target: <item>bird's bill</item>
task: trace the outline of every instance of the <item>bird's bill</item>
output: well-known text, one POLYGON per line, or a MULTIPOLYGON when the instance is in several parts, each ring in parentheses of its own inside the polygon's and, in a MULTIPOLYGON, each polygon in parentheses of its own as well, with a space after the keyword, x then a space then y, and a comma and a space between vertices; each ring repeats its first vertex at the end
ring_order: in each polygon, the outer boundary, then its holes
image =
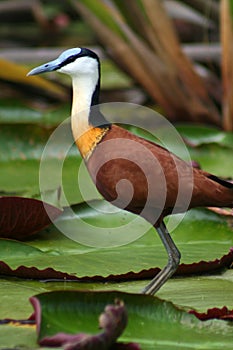
POLYGON ((61 62, 57 59, 55 60, 54 60, 44 64, 37 67, 36 67, 30 71, 27 75, 28 76, 37 75, 43 73, 54 71, 60 68, 60 64, 61 62))

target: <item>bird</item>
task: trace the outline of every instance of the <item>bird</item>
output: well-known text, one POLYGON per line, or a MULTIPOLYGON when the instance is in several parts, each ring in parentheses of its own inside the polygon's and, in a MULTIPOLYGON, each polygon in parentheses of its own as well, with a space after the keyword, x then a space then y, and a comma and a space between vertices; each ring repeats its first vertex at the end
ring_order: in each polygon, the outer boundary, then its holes
POLYGON ((167 253, 168 260, 165 266, 143 289, 140 293, 154 295, 175 272, 179 266, 181 255, 165 224, 164 219, 167 215, 184 212, 195 207, 233 207, 233 187, 232 183, 195 167, 180 158, 165 148, 156 143, 147 140, 134 134, 122 127, 108 121, 101 111, 99 104, 101 69, 100 59, 95 52, 87 48, 79 47, 65 50, 57 58, 33 69, 26 75, 30 76, 54 71, 66 74, 71 77, 73 94, 71 113, 71 128, 75 142, 83 158, 90 175, 100 193, 106 200, 119 208, 141 216, 152 225, 157 232, 167 253))

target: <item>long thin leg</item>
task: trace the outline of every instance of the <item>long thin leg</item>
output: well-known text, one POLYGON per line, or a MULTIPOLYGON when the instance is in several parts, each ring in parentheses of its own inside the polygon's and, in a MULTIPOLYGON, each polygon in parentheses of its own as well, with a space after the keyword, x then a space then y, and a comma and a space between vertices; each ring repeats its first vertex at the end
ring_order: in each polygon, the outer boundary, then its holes
POLYGON ((174 273, 178 267, 180 260, 181 255, 170 235, 163 221, 160 225, 161 226, 155 227, 159 235, 168 254, 168 263, 151 281, 142 291, 143 294, 147 294, 154 295, 162 286, 174 273))

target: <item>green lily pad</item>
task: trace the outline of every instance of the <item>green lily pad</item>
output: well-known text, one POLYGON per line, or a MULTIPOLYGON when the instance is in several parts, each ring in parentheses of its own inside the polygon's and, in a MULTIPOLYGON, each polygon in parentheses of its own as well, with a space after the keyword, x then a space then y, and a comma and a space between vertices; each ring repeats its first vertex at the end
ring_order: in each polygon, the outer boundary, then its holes
MULTIPOLYGON (((57 270, 57 278, 61 277, 58 272, 78 278, 100 276, 105 277, 112 276, 121 276, 130 272, 137 273, 157 267, 162 268, 167 263, 167 257, 164 249, 154 229, 150 230, 140 238, 131 243, 116 246, 116 233, 120 228, 128 227, 125 231, 132 238, 136 234, 146 232, 149 226, 145 226, 144 220, 139 218, 135 222, 135 215, 121 211, 111 214, 109 218, 106 214, 99 215, 100 210, 105 210, 107 202, 94 202, 96 210, 84 203, 74 208, 78 216, 72 219, 66 212, 60 216, 59 221, 63 221, 65 230, 66 225, 71 225, 72 229, 76 228, 75 241, 65 236, 54 227, 46 230, 37 235, 33 240, 23 243, 2 240, 0 247, 1 260, 12 269, 12 274, 17 275, 17 270, 20 266, 24 266, 24 277, 40 276, 41 270, 41 278, 55 278, 57 270), (90 225, 98 238, 98 228, 101 224, 108 236, 108 242, 112 243, 111 236, 112 234, 114 244, 104 248, 100 246, 102 238, 100 234, 98 245, 94 247, 86 246, 79 243, 79 232, 82 238, 90 234, 90 225), (130 219, 132 224, 124 226, 130 219), (95 217, 99 219, 95 225, 95 217), (112 215, 116 217, 112 222, 112 215), (35 272, 32 267, 40 271, 35 272), (86 224, 82 225, 85 220, 86 224), (49 268, 53 270, 45 270, 49 268)), ((228 227, 226 219, 206 210, 191 210, 172 234, 182 254, 182 263, 187 265, 202 261, 213 261, 228 253, 233 244, 232 228, 228 227)))
MULTIPOLYGON (((216 320, 204 322, 199 321, 196 317, 178 309, 168 302, 162 301, 156 298, 140 295, 115 292, 101 292, 61 291, 36 295, 36 299, 39 301, 42 312, 42 326, 40 330, 39 339, 45 336, 63 332, 74 334, 80 332, 96 333, 98 330, 98 317, 108 303, 112 303, 116 298, 124 300, 128 313, 129 322, 127 327, 120 340, 128 342, 134 341, 140 343, 143 349, 147 350, 156 348, 173 350, 182 348, 195 349, 219 349, 220 345, 230 350, 232 346, 232 327, 225 322, 216 320)), ((34 295, 37 289, 37 293, 45 288, 53 288, 54 284, 42 284, 36 281, 8 282, 3 286, 9 288, 9 295, 14 290, 14 300, 15 298, 16 285, 18 288, 17 298, 19 296, 18 303, 12 300, 16 307, 15 312, 13 310, 7 314, 15 318, 19 317, 24 320, 30 315, 32 308, 28 302, 27 297, 34 295), (14 284, 10 289, 10 283, 14 284)), ((36 332, 34 327, 24 326, 16 326, 12 325, 0 325, 1 348, 12 347, 19 345, 31 348, 37 348, 36 341, 36 332)), ((59 284, 55 283, 56 288, 70 288, 70 283, 64 282, 59 284)), ((11 302, 11 299, 4 294, 6 301, 11 302)), ((76 288, 77 284, 72 283, 72 288, 76 288)), ((185 296, 185 290, 183 289, 181 295, 185 296)), ((10 310, 5 305, 4 310, 10 310)), ((171 283, 176 283, 174 279, 171 283)))
MULTIPOLYGON (((146 280, 134 281, 123 281, 103 283, 99 282, 57 281, 52 281, 43 282, 35 280, 26 280, 14 278, 5 278, 0 279, 0 299, 2 302, 0 312, 0 320, 5 319, 23 319, 28 315, 32 313, 32 306, 28 303, 28 299, 32 296, 39 293, 44 293, 50 291, 73 291, 77 290, 104 291, 110 291, 115 290, 123 292, 139 293, 143 288, 147 282, 146 280)), ((228 309, 233 309, 232 291, 233 285, 233 270, 225 270, 227 271, 207 275, 191 276, 171 278, 155 295, 165 300, 169 301, 183 309, 187 310, 194 309, 200 312, 205 312, 209 309, 217 307, 218 308, 228 307, 228 309)))
POLYGON ((36 342, 37 337, 36 334, 35 327, 28 326, 4 325, 0 325, 0 335, 1 339, 0 348, 1 350, 8 349, 18 349, 22 350, 27 349, 38 349, 38 346, 36 342))
POLYGON ((224 131, 213 128, 201 126, 197 126, 193 125, 191 126, 185 125, 184 125, 176 127, 181 134, 191 145, 195 146, 199 146, 205 144, 210 144, 214 143, 225 147, 233 148, 233 134, 229 132, 224 132, 224 131))
POLYGON ((232 154, 232 148, 225 148, 217 144, 208 144, 197 147, 193 148, 189 148, 191 159, 197 161, 203 170, 204 170, 220 177, 227 178, 233 178, 232 154))
POLYGON ((0 106, 0 125, 8 125, 15 126, 23 124, 24 126, 29 125, 36 125, 40 126, 44 128, 53 128, 61 123, 70 116, 70 104, 63 104, 62 106, 51 108, 51 107, 47 110, 42 112, 38 109, 29 108, 24 105, 19 101, 12 101, 12 99, 9 101, 1 101, 0 106))
MULTIPOLYGON (((0 185, 0 193, 7 195, 17 195, 40 198, 40 191, 44 191, 43 196, 44 201, 57 206, 57 196, 55 196, 55 202, 51 196, 51 192, 57 192, 63 184, 63 189, 60 200, 60 206, 66 203, 77 203, 83 201, 77 182, 77 176, 81 161, 81 157, 76 147, 73 143, 70 127, 67 123, 64 127, 63 137, 59 137, 59 143, 51 147, 46 147, 46 157, 47 165, 46 169, 42 171, 41 158, 52 131, 36 125, 2 125, 0 131, 1 147, 2 151, 0 157, 1 170, 0 185), (60 167, 61 175, 60 177, 56 174, 57 167, 60 167), (68 145, 70 151, 66 154, 68 145), (46 178, 42 186, 41 181, 46 178)), ((86 179, 91 181, 86 172, 83 176, 84 186, 86 179)))
POLYGON ((209 275, 191 276, 187 278, 178 278, 168 281, 158 293, 157 295, 161 298, 172 301, 175 304, 188 309, 194 309, 200 312, 205 312, 209 309, 217 307, 220 308, 227 306, 231 311, 233 307, 232 291, 233 285, 233 270, 229 269, 218 273, 216 272, 209 275), (181 290, 185 292, 183 293, 176 292, 181 290))
POLYGON ((217 349, 220 344, 224 344, 225 348, 232 346, 232 330, 230 326, 224 325, 218 321, 214 321, 202 323, 190 315, 174 307, 171 303, 165 302, 153 297, 115 292, 102 293, 90 292, 71 292, 54 292, 36 295, 34 300, 38 302, 41 310, 41 323, 39 329, 39 340, 47 336, 62 332, 73 334, 81 332, 90 333, 95 333, 98 329, 97 319, 99 315, 107 304, 111 304, 117 299, 123 301, 127 309, 129 322, 123 334, 119 340, 126 342, 136 342, 140 344, 143 349, 153 349, 157 347, 169 349, 178 349, 189 346, 190 349, 196 349, 205 344, 205 348, 217 349), (216 327, 224 328, 224 336, 220 333, 216 333, 216 327))

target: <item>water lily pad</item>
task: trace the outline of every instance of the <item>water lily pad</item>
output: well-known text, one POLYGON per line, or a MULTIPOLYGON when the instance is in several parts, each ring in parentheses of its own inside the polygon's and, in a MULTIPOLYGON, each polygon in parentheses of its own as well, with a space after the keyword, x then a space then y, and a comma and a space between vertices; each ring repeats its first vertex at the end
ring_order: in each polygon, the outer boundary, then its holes
POLYGON ((120 339, 125 342, 134 341, 138 342, 144 349, 160 348, 173 349, 183 348, 196 349, 204 345, 206 349, 217 349, 222 340, 225 347, 230 349, 232 338, 232 331, 230 326, 224 325, 217 321, 202 323, 192 316, 174 307, 171 303, 165 302, 153 297, 115 292, 108 292, 108 293, 69 291, 71 292, 54 292, 37 295, 34 299, 41 310, 41 323, 38 336, 39 341, 46 336, 51 336, 59 332, 64 332, 72 334, 80 332, 96 333, 98 316, 106 305, 117 299, 123 301, 127 310, 129 322, 127 327, 120 339), (216 327, 224 328, 224 337, 220 332, 216 332, 216 327))
MULTIPOLYGON (((123 278, 150 278, 167 263, 167 255, 154 229, 145 231, 144 220, 134 222, 135 216, 121 211, 117 212, 111 226, 112 219, 105 214, 100 215, 100 210, 106 208, 106 202, 100 201, 99 206, 94 210, 85 203, 75 207, 79 220, 76 217, 74 222, 64 213, 59 220, 63 220, 68 225, 76 225, 76 241, 70 239, 53 227, 39 234, 26 244, 12 241, 1 241, 0 249, 1 259, 1 270, 8 274, 24 277, 37 278, 78 278, 101 280, 108 278, 112 280, 118 280, 123 278), (78 232, 82 237, 89 233, 89 225, 93 227, 98 237, 98 226, 107 227, 109 237, 115 237, 118 227, 127 227, 126 232, 131 235, 143 229, 146 234, 129 244, 124 244, 120 246, 110 246, 103 248, 99 246, 91 247, 78 243, 78 232), (95 215, 98 219, 98 225, 94 225, 95 215), (128 220, 132 220, 131 225, 125 226, 128 220), (83 220, 88 224, 83 226, 83 220)), ((184 273, 184 265, 190 266, 190 273, 206 271, 206 265, 209 266, 209 271, 225 265, 218 264, 223 256, 228 254, 233 244, 232 228, 228 227, 226 219, 208 210, 191 210, 172 234, 182 254, 181 269, 184 273), (194 262, 199 264, 193 267, 194 262)), ((226 261, 228 267, 232 261, 232 254, 226 261)))
POLYGON ((226 147, 233 148, 233 134, 229 132, 228 133, 218 129, 202 126, 197 126, 193 125, 191 126, 185 125, 181 125, 183 126, 178 126, 178 130, 187 142, 192 146, 199 146, 205 144, 210 144, 215 143, 222 146, 226 147))
POLYGON ((39 231, 43 229, 47 226, 61 214, 61 210, 48 204, 38 200, 29 198, 16 197, 12 197, 0 197, 0 237, 7 238, 16 239, 20 240, 25 239, 39 231))

